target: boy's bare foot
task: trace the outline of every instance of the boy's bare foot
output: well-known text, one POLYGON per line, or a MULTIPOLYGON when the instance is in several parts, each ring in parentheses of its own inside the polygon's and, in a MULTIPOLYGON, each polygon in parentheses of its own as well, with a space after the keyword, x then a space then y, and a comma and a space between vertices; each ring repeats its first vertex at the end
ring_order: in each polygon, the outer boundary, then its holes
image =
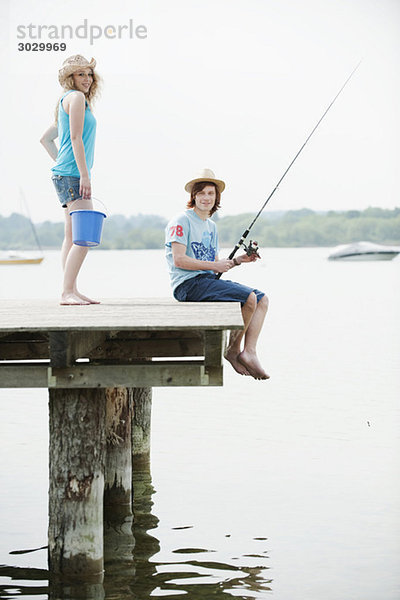
POLYGON ((254 353, 244 350, 238 355, 238 360, 248 371, 253 378, 260 380, 264 380, 269 379, 269 375, 265 371, 261 365, 258 358, 256 353, 254 353))
POLYGON ((84 300, 79 296, 73 293, 68 293, 70 294, 63 294, 60 301, 60 305, 88 305, 91 303, 85 300, 84 300))
POLYGON ((236 351, 233 351, 228 348, 224 355, 225 359, 229 361, 235 371, 242 375, 246 375, 249 376, 250 374, 246 367, 238 360, 238 355, 236 351))

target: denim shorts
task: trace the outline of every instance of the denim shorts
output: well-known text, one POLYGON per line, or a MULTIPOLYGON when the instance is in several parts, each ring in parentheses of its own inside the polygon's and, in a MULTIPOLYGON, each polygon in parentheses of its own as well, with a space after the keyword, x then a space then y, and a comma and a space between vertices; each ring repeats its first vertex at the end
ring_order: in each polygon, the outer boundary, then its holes
POLYGON ((209 273, 205 273, 186 280, 179 285, 174 291, 174 296, 176 300, 183 302, 232 302, 239 301, 243 306, 251 292, 255 292, 258 303, 265 294, 258 290, 229 280, 217 279, 215 274, 209 273))
POLYGON ((80 182, 80 178, 69 176, 55 175, 52 176, 52 180, 56 190, 61 205, 65 208, 69 202, 82 198, 81 194, 79 192, 80 182))

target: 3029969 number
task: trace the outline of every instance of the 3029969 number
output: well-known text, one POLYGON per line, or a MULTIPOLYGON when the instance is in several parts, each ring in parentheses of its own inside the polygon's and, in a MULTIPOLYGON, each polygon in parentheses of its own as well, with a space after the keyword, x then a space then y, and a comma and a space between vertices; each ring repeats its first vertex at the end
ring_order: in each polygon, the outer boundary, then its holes
POLYGON ((62 42, 63 43, 54 43, 46 42, 48 43, 40 42, 42 43, 34 42, 33 43, 29 42, 24 43, 20 42, 22 43, 18 43, 18 51, 29 51, 36 52, 41 51, 39 52, 46 51, 66 51, 66 43, 62 42))

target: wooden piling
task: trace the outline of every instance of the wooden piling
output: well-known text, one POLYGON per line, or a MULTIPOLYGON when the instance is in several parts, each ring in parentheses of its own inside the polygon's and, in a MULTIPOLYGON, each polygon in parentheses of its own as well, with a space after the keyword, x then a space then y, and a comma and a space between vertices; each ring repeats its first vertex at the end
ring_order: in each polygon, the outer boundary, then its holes
POLYGON ((135 543, 132 531, 133 516, 132 509, 132 455, 131 440, 132 418, 132 395, 128 388, 109 388, 105 390, 106 402, 106 452, 104 502, 104 558, 106 571, 111 569, 114 574, 118 572, 133 573, 133 550, 135 543))
POLYGON ((131 445, 132 411, 133 399, 128 388, 107 388, 105 392, 106 400, 106 457, 105 476, 104 505, 131 505, 132 501, 131 492, 131 481, 132 459, 131 445))
POLYGON ((130 393, 131 391, 133 402, 132 442, 132 455, 133 469, 135 470, 146 464, 150 461, 151 429, 152 387, 145 387, 143 388, 131 388, 130 393))
POLYGON ((93 582, 102 580, 103 568, 103 507, 104 473, 106 443, 105 428, 106 406, 104 390, 98 389, 51 389, 49 393, 50 430, 49 465, 50 484, 49 489, 49 510, 48 549, 49 569, 52 574, 62 574, 65 578, 84 578, 93 582))

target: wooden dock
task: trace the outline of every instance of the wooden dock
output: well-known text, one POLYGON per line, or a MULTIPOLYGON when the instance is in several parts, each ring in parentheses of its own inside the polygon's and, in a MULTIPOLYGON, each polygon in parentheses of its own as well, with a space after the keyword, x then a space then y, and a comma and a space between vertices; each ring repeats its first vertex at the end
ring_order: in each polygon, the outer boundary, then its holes
POLYGON ((180 303, 167 299, 136 299, 132 300, 108 300, 99 305, 81 306, 60 306, 50 301, 0 301, 0 387, 94 388, 121 387, 222 385, 222 352, 226 331, 243 327, 239 303, 180 303))
POLYGON ((50 581, 82 581, 101 582, 105 566, 104 557, 114 553, 119 544, 115 537, 117 531, 124 531, 124 556, 114 556, 113 560, 129 560, 135 543, 129 531, 133 520, 132 501, 133 472, 140 461, 148 461, 150 445, 151 389, 155 386, 214 386, 223 384, 223 350, 227 331, 243 328, 240 303, 179 303, 171 299, 104 300, 101 305, 79 306, 60 306, 54 301, 20 301, 0 300, 0 388, 28 388, 41 387, 49 389, 49 464, 50 468, 48 553, 50 581))

